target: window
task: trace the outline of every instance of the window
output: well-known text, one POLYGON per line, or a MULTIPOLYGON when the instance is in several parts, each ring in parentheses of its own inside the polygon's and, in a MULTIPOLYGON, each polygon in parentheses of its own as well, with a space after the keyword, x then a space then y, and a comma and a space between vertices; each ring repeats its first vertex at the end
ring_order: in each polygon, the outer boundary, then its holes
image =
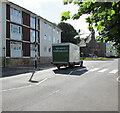
POLYGON ((35 42, 35 31, 34 30, 30 30, 30 40, 31 42, 35 42))
POLYGON ((55 27, 54 26, 53 31, 55 31, 55 27))
POLYGON ((22 17, 21 12, 14 8, 10 8, 10 20, 17 23, 21 24, 22 20, 22 17))
MULTIPOLYGON (((35 30, 30 30, 30 38, 31 42, 35 42, 35 30)), ((36 31, 36 42, 38 42, 38 31, 36 31)))
POLYGON ((31 51, 35 51, 35 45, 31 44, 31 51))
POLYGON ((49 36, 49 40, 50 42, 52 38, 50 37, 52 36, 49 36))
POLYGON ((56 41, 54 36, 53 39, 53 43, 57 42, 56 41))
POLYGON ((51 29, 52 28, 49 24, 49 29, 51 29))
POLYGON ((44 46, 44 52, 47 52, 47 48, 48 47, 44 46))
POLYGON ((11 8, 10 9, 10 14, 13 15, 14 14, 13 11, 15 9, 11 8))
POLYGON ((10 14, 16 16, 17 17, 21 17, 21 14, 19 10, 18 12, 18 10, 14 8, 10 8, 10 14))
POLYGON ((10 44, 10 49, 11 47, 10 52, 11 57, 15 57, 13 58, 18 57, 22 57, 22 43, 18 42, 13 42, 13 40, 10 44))
POLYGON ((10 30, 12 33, 21 34, 22 31, 21 30, 22 28, 20 26, 11 24, 10 26, 10 30))
POLYGON ((16 40, 22 40, 22 27, 17 25, 11 24, 10 25, 10 38, 16 40))
POLYGON ((34 28, 35 30, 35 18, 34 17, 30 17, 30 24, 31 28, 34 28))
POLYGON ((46 33, 44 36, 44 40, 48 39, 47 38, 46 33))
POLYGON ((30 17, 30 24, 31 28, 34 28, 35 30, 35 26, 37 30, 38 29, 38 25, 39 21, 38 23, 39 20, 37 18, 35 22, 35 17, 30 17), (35 25, 36 22, 36 27, 35 25))
POLYGON ((31 23, 35 23, 35 18, 33 17, 30 18, 31 23))
POLYGON ((47 27, 47 25, 44 21, 44 27, 47 27))
POLYGON ((16 50, 14 51, 22 50, 22 44, 19 42, 11 42, 11 50, 16 50))
POLYGON ((35 57, 35 54, 37 58, 39 56, 38 53, 38 45, 36 45, 36 48, 34 44, 31 44, 30 46, 31 50, 30 51, 30 55, 31 57, 35 57), (36 50, 36 51, 35 52, 35 50, 36 50))

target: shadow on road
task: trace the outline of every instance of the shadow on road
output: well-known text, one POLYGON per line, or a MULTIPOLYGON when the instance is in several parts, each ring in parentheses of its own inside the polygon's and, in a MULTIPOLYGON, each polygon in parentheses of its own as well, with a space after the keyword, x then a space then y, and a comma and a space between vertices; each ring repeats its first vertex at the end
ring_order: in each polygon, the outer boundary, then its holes
POLYGON ((72 68, 66 67, 68 68, 64 68, 53 70, 53 72, 57 75, 58 74, 71 75, 80 76, 88 71, 86 67, 75 66, 75 67, 71 69, 72 68))
POLYGON ((34 83, 39 83, 39 81, 31 80, 29 80, 29 82, 34 83))

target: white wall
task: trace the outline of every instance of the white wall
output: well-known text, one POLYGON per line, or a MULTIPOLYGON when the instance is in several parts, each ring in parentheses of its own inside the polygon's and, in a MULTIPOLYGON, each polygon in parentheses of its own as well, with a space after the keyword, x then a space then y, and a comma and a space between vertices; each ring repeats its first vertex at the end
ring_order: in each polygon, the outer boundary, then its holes
POLYGON ((3 48, 5 47, 6 49, 6 4, 1 2, 0 3, 0 57, 3 57, 5 53, 5 57, 6 55, 6 51, 4 54, 3 48))
POLYGON ((53 29, 53 43, 61 43, 61 33, 55 26, 53 29))
POLYGON ((52 55, 52 43, 61 43, 61 33, 60 29, 59 32, 57 32, 58 30, 54 25, 48 22, 41 19, 40 24, 40 31, 41 29, 40 34, 40 56, 43 57, 51 57, 52 55))
POLYGON ((40 25, 40 31, 41 29, 40 34, 40 56, 43 57, 51 57, 52 56, 51 51, 48 51, 53 49, 51 48, 52 46, 52 42, 53 32, 52 34, 53 30, 52 32, 52 26, 46 22, 46 26, 44 22, 44 21, 41 20, 40 25))

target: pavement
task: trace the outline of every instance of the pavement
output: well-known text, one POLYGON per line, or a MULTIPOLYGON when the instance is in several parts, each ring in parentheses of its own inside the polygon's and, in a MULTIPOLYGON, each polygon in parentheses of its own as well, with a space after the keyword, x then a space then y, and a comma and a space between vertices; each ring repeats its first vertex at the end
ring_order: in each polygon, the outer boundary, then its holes
MULTIPOLYGON (((16 75, 21 74, 32 72, 35 70, 34 66, 19 66, 15 67, 2 67, 2 76, 0 76, 0 78, 3 77, 7 77, 16 75)), ((38 71, 51 68, 56 66, 53 66, 55 65, 48 63, 44 63, 46 64, 39 64, 37 67, 36 71, 38 71)))

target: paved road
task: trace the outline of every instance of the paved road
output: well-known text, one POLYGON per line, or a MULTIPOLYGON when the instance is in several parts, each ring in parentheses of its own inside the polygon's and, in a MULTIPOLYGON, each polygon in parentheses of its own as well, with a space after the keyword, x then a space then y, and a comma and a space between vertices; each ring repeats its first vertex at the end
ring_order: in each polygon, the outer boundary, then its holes
POLYGON ((2 97, 3 111, 57 111, 118 111, 118 81, 116 80, 118 76, 118 61, 116 58, 115 60, 107 61, 86 61, 84 62, 84 66, 83 68, 77 67, 73 69, 65 68, 60 69, 62 70, 57 70, 57 68, 53 68, 41 71, 36 72, 33 77, 32 82, 28 81, 32 73, 23 74, 11 77, 3 78, 2 81, 3 86, 2 89, 2 97))

